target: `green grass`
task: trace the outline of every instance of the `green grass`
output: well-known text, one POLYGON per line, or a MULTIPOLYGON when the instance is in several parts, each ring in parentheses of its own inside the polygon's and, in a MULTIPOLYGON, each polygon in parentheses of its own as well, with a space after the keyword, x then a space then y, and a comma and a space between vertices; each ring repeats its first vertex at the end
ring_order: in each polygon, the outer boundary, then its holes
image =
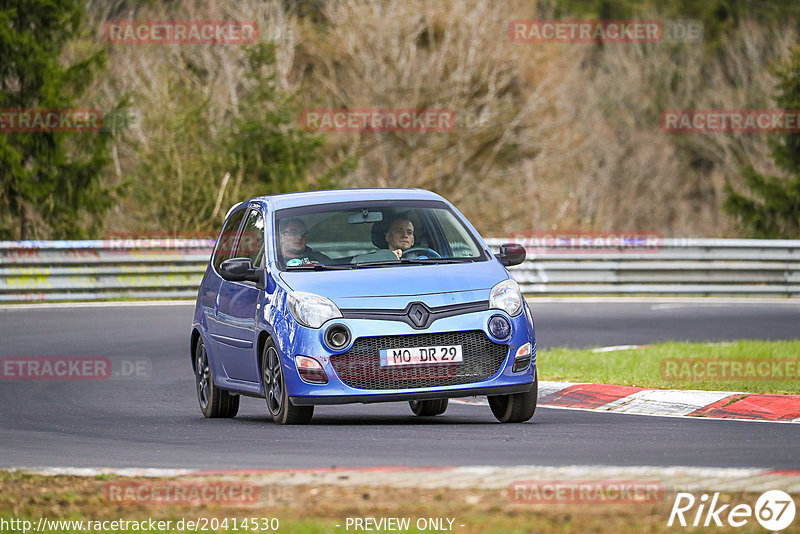
POLYGON ((537 362, 540 379, 551 381, 564 381, 626 385, 653 388, 733 391, 755 393, 800 394, 800 341, 738 341, 729 343, 679 343, 675 342, 655 344, 645 348, 599 353, 594 353, 589 349, 571 349, 561 348, 538 351, 537 362), (690 361, 699 359, 715 361, 716 369, 704 365, 698 368, 706 371, 706 378, 690 375, 690 361), (735 362, 741 363, 743 372, 751 372, 746 378, 733 379, 723 366, 735 362), (773 363, 779 364, 784 376, 773 375, 773 363), (759 378, 750 380, 753 370, 759 378), (763 373, 767 368, 763 363, 769 363, 769 370, 763 373))

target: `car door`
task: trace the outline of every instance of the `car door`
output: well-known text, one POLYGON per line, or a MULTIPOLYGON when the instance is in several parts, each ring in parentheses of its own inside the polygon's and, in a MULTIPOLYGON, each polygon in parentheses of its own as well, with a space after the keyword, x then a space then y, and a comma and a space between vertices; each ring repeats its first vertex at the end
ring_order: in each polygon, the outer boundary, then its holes
POLYGON ((201 322, 205 327, 209 338, 209 351, 215 375, 219 378, 225 377, 221 372, 221 361, 218 355, 225 351, 228 345, 219 343, 220 327, 218 320, 218 311, 220 291, 221 286, 224 281, 219 274, 221 263, 230 258, 240 227, 243 222, 246 209, 234 209, 227 217, 219 237, 209 266, 202 282, 198 295, 198 299, 203 310, 201 322))
MULTIPOLYGON (((226 373, 232 379, 258 383, 259 379, 256 339, 256 317, 263 293, 254 282, 234 282, 223 280, 220 286, 216 315, 217 331, 213 336, 220 349, 219 354, 226 373)), ((248 209, 244 222, 235 242, 231 257, 248 257, 255 268, 263 268, 265 243, 264 216, 259 207, 251 205, 248 209)))

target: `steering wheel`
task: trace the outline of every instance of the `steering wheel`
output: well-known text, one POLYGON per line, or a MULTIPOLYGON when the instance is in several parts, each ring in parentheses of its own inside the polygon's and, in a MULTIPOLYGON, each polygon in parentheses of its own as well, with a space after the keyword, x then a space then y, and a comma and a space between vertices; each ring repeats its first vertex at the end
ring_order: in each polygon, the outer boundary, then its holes
POLYGON ((437 259, 441 258, 441 255, 435 251, 429 248, 425 247, 413 247, 403 252, 402 258, 409 259, 419 259, 425 257, 437 259))

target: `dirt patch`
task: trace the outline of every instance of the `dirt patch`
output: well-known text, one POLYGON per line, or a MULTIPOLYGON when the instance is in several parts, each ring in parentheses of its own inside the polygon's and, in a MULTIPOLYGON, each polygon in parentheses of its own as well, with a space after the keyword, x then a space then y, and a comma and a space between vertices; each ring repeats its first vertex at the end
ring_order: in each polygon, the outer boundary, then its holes
MULTIPOLYGON (((206 520, 206 532, 265 532, 263 519, 277 518, 280 532, 313 533, 336 532, 398 532, 397 523, 379 522, 390 518, 406 519, 411 532, 501 533, 554 532, 673 532, 686 528, 666 526, 675 495, 667 491, 659 502, 534 504, 514 502, 510 490, 421 489, 355 486, 266 484, 247 477, 217 479, 192 477, 156 478, 45 476, 16 473, 0 473, 0 517, 30 519, 35 525, 39 518, 105 521, 124 519, 138 522, 149 519, 171 521, 172 528, 161 532, 183 532, 173 526, 181 520, 206 520), (187 503, 192 494, 184 490, 182 502, 162 503, 169 488, 206 488, 222 484, 229 488, 258 488, 246 501, 230 501, 231 492, 222 494, 229 499, 214 502, 214 492, 205 492, 213 498, 187 503), (136 488, 128 501, 121 500, 125 493, 111 493, 108 488, 136 488), (367 518, 375 520, 357 529, 353 521, 367 518), (259 530, 248 520, 248 529, 241 528, 245 518, 257 519, 259 530), (219 522, 218 528, 212 531, 212 518, 219 522), (227 529, 221 526, 227 517, 227 529)), ((720 503, 755 503, 758 494, 721 494, 720 503)), ((752 519, 745 527, 736 529, 712 527, 715 532, 764 532, 752 519)))

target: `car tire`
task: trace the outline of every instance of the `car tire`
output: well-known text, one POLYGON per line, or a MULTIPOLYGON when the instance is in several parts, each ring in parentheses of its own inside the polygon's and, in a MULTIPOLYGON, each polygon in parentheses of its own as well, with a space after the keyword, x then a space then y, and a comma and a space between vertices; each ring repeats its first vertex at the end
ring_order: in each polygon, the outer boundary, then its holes
POLYGON ((203 341, 199 337, 195 352, 195 371, 198 400, 203 415, 207 418, 234 418, 238 412, 240 399, 238 395, 232 395, 227 391, 214 386, 214 378, 208 358, 208 354, 203 341))
POLYGON ((527 392, 508 395, 489 396, 488 399, 491 410, 495 417, 502 423, 516 423, 528 421, 534 414, 536 409, 538 398, 538 372, 535 376, 531 389, 527 392))
POLYGON ((415 400, 409 401, 409 404, 413 413, 418 416, 434 416, 442 414, 446 411, 448 404, 448 398, 443 399, 421 400, 415 400))
POLYGON ((308 423, 313 418, 314 406, 296 406, 291 403, 285 385, 280 357, 271 337, 264 345, 261 361, 261 375, 267 407, 274 421, 279 424, 291 425, 308 423))

